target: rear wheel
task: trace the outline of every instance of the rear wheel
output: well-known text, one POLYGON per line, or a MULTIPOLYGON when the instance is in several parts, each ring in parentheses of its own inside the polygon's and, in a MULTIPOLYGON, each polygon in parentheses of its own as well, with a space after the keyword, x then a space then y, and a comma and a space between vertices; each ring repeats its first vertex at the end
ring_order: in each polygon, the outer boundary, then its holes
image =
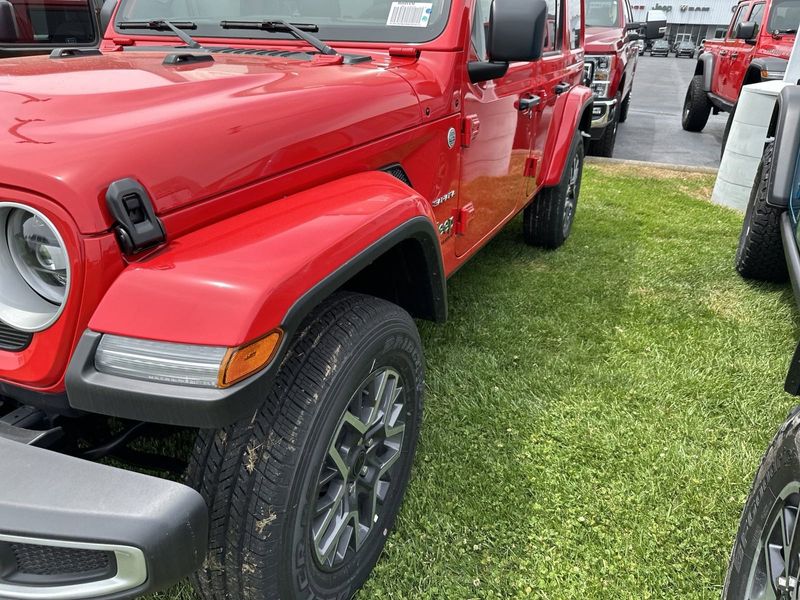
POLYGON ((800 463, 797 452, 800 442, 800 407, 796 407, 780 429, 763 457, 741 516, 739 527, 732 550, 722 596, 723 600, 770 600, 797 599, 800 586, 800 521, 797 517, 800 510, 800 463))
POLYGON ((757 170, 756 177, 746 211, 735 260, 736 269, 744 278, 768 281, 779 283, 788 280, 788 271, 784 255, 782 238, 780 230, 780 219, 784 209, 773 207, 767 204, 768 175, 770 171, 774 149, 774 141, 767 144, 761 161, 757 170))
POLYGON ((293 341, 268 397, 253 417, 217 431, 202 431, 198 436, 189 472, 189 482, 203 494, 211 512, 209 554, 203 569, 194 577, 195 586, 205 600, 293 600, 319 598, 342 600, 351 597, 368 576, 380 554, 397 515, 409 478, 421 421, 424 369, 421 344, 413 319, 399 307, 372 297, 347 293, 329 298, 307 319, 293 341))
POLYGON ((559 184, 553 187, 543 189, 529 206, 523 211, 523 233, 525 241, 530 245, 553 249, 560 247, 570 235, 577 207, 581 184, 584 159, 584 146, 581 132, 577 131, 559 184))
POLYGON ((698 132, 702 131, 706 124, 711 113, 712 107, 707 94, 703 88, 703 75, 697 75, 693 77, 686 94, 682 116, 682 126, 685 131, 698 132))

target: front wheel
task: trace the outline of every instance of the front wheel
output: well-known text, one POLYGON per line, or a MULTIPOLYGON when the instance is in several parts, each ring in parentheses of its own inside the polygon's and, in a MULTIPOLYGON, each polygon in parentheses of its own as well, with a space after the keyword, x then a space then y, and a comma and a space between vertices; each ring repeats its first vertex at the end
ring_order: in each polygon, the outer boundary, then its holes
POLYGON ((631 100, 632 94, 632 89, 625 98, 621 106, 619 116, 619 123, 625 123, 627 119, 630 107, 631 100))
POLYGON ((686 93, 682 115, 682 126, 685 131, 698 132, 702 131, 706 124, 711 113, 712 107, 707 94, 703 87, 703 75, 695 75, 691 81, 686 93))
POLYGON ((771 206, 767 203, 768 182, 774 151, 774 141, 767 144, 758 168, 746 211, 735 259, 736 270, 745 278, 781 283, 788 279, 788 271, 784 254, 780 223, 780 219, 784 209, 771 206))
POLYGON ((409 479, 420 427, 424 384, 424 365, 420 339, 413 319, 403 310, 385 300, 344 292, 327 300, 306 320, 292 342, 270 393, 254 416, 218 431, 202 431, 197 438, 188 480, 204 497, 210 509, 209 555, 202 570, 194 578, 195 587, 205 600, 295 600, 317 598, 341 600, 350 598, 364 582, 377 561, 400 507, 409 479))
POLYGON ((800 510, 800 462, 797 449, 800 445, 800 406, 793 410, 772 441, 762 460, 741 516, 739 527, 730 557, 722 600, 769 600, 796 599, 800 590, 800 521, 797 517, 800 510))
POLYGON ((523 211, 523 233, 525 241, 530 245, 553 249, 560 247, 570 235, 577 207, 581 184, 584 159, 584 145, 581 131, 577 131, 559 184, 553 187, 543 189, 529 206, 523 211))

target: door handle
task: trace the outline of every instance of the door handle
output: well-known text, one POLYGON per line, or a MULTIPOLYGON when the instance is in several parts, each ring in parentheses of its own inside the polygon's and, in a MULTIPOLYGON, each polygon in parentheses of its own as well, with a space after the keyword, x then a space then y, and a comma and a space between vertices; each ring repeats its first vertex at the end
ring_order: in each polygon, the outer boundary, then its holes
POLYGON ((719 54, 721 55, 719 56, 727 56, 728 52, 727 50, 721 50, 719 54))
POLYGON ((571 88, 571 84, 567 82, 561 82, 554 87, 554 91, 556 95, 561 94, 567 91, 571 88))
POLYGON ((521 112, 525 112, 539 105, 541 101, 540 97, 535 95, 531 95, 525 98, 520 98, 517 103, 517 109, 521 112))
POLYGON ((737 52, 733 52, 732 54, 731 52, 730 58, 733 59, 737 58, 739 55, 739 53, 737 52))

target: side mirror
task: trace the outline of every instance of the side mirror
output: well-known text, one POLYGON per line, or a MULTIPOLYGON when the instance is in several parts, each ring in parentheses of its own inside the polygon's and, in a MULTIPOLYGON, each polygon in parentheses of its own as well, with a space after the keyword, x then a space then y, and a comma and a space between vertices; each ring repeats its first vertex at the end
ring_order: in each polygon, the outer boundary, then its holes
POLYGON ((753 21, 745 21, 737 24, 734 30, 734 38, 747 41, 753 40, 756 36, 757 28, 757 23, 753 21))
POLYGON ((506 73, 510 62, 527 62, 539 59, 543 52, 546 23, 548 11, 546 0, 494 0, 490 11, 487 41, 487 50, 489 62, 469 62, 468 69, 471 81, 475 83, 501 77, 506 73))
POLYGON ((666 14, 662 11, 658 10, 650 10, 647 13, 644 25, 644 37, 649 40, 663 38, 666 32, 667 24, 666 14))
POLYGON ((18 37, 15 11, 13 5, 7 0, 0 0, 0 43, 14 43, 18 41, 18 37))

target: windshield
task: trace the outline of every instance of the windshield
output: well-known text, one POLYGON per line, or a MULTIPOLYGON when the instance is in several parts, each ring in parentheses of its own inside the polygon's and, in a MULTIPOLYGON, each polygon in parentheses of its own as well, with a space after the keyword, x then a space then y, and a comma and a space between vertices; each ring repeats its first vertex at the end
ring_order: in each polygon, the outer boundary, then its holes
POLYGON ((586 15, 585 19, 587 27, 619 27, 619 9, 617 0, 586 0, 586 15))
POLYGON ((774 0, 770 8, 768 27, 768 32, 783 31, 796 31, 800 22, 800 0, 774 0))
POLYGON ((11 27, 0 27, 0 42, 6 44, 37 45, 70 45, 93 44, 96 40, 94 24, 94 7, 90 4, 91 0, 10 0, 9 13, 14 17, 11 27))
POLYGON ((662 47, 669 47, 669 43, 665 40, 658 40, 654 42, 653 47, 659 48, 662 47))
POLYGON ((391 0, 123 0, 117 16, 117 24, 127 21, 147 21, 165 19, 176 21, 190 21, 197 27, 189 32, 194 37, 211 37, 265 39, 292 39, 287 33, 221 28, 220 21, 246 21, 283 20, 288 22, 317 25, 319 30, 314 34, 321 39, 333 41, 359 41, 416 43, 430 41, 442 33, 447 21, 451 0, 430 0, 426 2, 411 2, 391 0))

